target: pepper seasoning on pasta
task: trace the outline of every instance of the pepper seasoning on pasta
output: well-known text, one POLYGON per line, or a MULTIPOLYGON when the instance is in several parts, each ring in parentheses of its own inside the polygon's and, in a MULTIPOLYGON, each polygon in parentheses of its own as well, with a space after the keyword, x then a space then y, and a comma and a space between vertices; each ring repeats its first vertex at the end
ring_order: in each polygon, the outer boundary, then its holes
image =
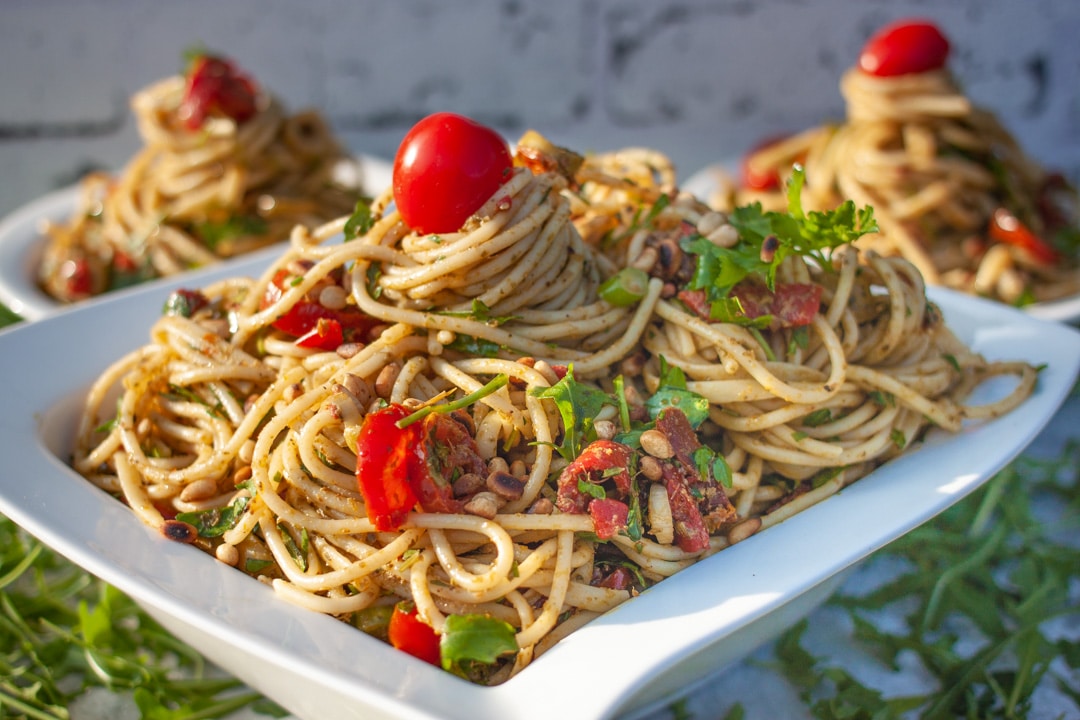
POLYGON ((361 193, 347 174, 356 175, 353 165, 318 112, 288 113, 277 98, 266 92, 228 60, 210 55, 197 55, 184 75, 164 79, 136 93, 130 102, 144 146, 116 177, 100 172, 89 175, 81 184, 77 208, 69 222, 45 226, 46 246, 37 271, 40 287, 59 301, 72 302, 152 278, 169 275, 285 240, 295 224, 314 226, 352 211, 361 193))
POLYGON ((789 214, 765 214, 756 206, 724 215, 690 202, 671 205, 631 231, 651 237, 627 244, 640 253, 675 234, 680 262, 638 267, 650 276, 633 300, 613 305, 597 297, 610 278, 569 219, 573 169, 539 170, 523 159, 458 232, 427 236, 411 230, 385 194, 357 213, 314 229, 296 228, 284 256, 259 279, 239 279, 173 295, 149 342, 104 372, 89 394, 72 462, 91 482, 125 500, 142 520, 269 584, 286 600, 337 617, 477 683, 502 683, 576 628, 680 570, 808 506, 917 442, 930 421, 951 432, 965 419, 1000 416, 1031 392, 1036 370, 1025 365, 989 363, 966 349, 948 331, 910 262, 837 250, 835 268, 823 253, 873 228, 872 212, 849 208, 808 220, 796 203, 789 214), (1016 388, 1001 402, 975 408, 963 404, 968 389, 993 373, 1016 375, 1016 388), (730 269, 736 253, 744 276, 730 288, 700 268, 730 269), (791 227, 800 229, 760 238, 752 229, 764 222, 791 227), (437 639, 484 636, 483 647, 437 639), (818 236, 824 222, 839 242, 818 236))

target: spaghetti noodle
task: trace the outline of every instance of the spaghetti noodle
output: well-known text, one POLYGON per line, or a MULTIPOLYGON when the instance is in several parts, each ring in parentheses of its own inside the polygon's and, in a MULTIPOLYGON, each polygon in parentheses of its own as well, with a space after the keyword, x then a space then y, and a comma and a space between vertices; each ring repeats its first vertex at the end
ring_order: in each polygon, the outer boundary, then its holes
MULTIPOLYGON (((744 160, 750 187, 724 190, 730 195, 717 199, 721 206, 759 201, 774 207, 783 203, 779 179, 787 177, 795 163, 806 168, 806 205, 819 209, 835 207, 843 198, 874 207, 882 232, 862 239, 861 246, 910 260, 930 284, 939 284, 1016 305, 1055 300, 1080 292, 1080 271, 1076 239, 1080 221, 1080 196, 1060 175, 1048 172, 1031 159, 995 115, 969 101, 945 66, 884 76, 856 66, 844 73, 839 86, 847 104, 846 122, 819 126, 755 149, 744 160)), ((880 35, 867 46, 872 49, 884 37, 880 35)))
POLYGON ((154 277, 169 275, 285 240, 295 224, 316 225, 352 211, 360 192, 343 172, 351 162, 320 115, 312 110, 290 115, 276 98, 263 91, 225 59, 199 55, 184 76, 169 77, 142 90, 132 98, 132 108, 144 146, 117 177, 94 172, 82 182, 77 208, 69 222, 45 227, 47 242, 38 270, 39 284, 49 295, 69 303, 154 277))
MULTIPOLYGON (((520 167, 458 233, 426 237, 409 230, 384 193, 369 209, 310 230, 298 226, 283 257, 259 279, 238 279, 174 295, 147 343, 105 371, 89 392, 74 455, 74 467, 101 488, 122 498, 144 522, 270 584, 289 601, 354 623, 426 658, 401 632, 453 637, 464 624, 498 650, 457 656, 437 641, 433 662, 483 684, 503 682, 572 630, 671 574, 819 500, 915 443, 930 423, 954 432, 966 418, 994 418, 1024 400, 1036 381, 1033 367, 984 361, 951 336, 910 262, 838 250, 835 268, 807 261, 796 241, 756 238, 738 212, 728 217, 686 201, 617 230, 630 236, 618 254, 634 260, 676 232, 688 263, 721 251, 756 253, 766 277, 775 273, 775 293, 760 294, 756 271, 727 291, 686 280, 687 263, 638 264, 650 277, 634 302, 619 306, 598 298, 602 249, 583 241, 571 220, 570 176, 520 167), (997 373, 1018 377, 1008 397, 984 407, 964 404, 970 387, 997 373), (719 322, 705 305, 733 300, 734 316, 719 322), (767 315, 753 312, 751 298, 773 303, 767 315)), ((853 234, 867 230, 830 215, 853 234)))

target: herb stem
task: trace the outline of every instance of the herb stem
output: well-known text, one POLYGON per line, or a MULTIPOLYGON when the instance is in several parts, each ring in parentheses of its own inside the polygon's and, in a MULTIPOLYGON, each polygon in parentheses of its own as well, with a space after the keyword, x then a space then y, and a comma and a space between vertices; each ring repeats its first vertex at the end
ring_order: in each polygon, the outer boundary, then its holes
POLYGON ((499 374, 486 384, 475 391, 455 401, 445 403, 426 405, 413 413, 397 421, 396 425, 400 430, 433 413, 447 413, 468 407, 483 398, 493 393, 507 384, 509 379, 506 374, 499 374))

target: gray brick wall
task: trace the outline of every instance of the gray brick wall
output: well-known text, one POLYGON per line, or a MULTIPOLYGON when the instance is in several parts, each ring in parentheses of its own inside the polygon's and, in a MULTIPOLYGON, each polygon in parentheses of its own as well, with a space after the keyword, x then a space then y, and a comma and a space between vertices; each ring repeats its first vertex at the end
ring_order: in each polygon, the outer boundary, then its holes
POLYGON ((735 156, 758 138, 841 116, 844 109, 837 85, 840 73, 853 63, 866 36, 887 19, 910 15, 933 16, 946 30, 955 44, 952 67, 974 100, 996 110, 1036 157, 1076 176, 1080 170, 1080 6, 1075 0, 768 0, 478 0, 467 2, 348 0, 189 0, 171 3, 128 0, 5 0, 0 11, 0 212, 6 212, 92 167, 119 167, 139 145, 126 101, 132 92, 179 69, 183 50, 198 43, 230 55, 293 108, 320 107, 354 151, 389 157, 414 119, 434 110, 452 109, 491 123, 512 138, 532 126, 561 143, 585 150, 649 144, 672 155, 684 177, 710 163, 735 156))

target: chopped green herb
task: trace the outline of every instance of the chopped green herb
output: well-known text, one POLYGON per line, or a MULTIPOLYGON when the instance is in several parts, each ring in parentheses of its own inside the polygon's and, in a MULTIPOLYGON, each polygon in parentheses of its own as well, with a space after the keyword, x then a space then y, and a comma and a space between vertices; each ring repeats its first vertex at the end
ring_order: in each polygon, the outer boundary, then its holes
POLYGON ((357 238, 365 234, 373 227, 374 219, 371 211, 369 198, 361 198, 357 202, 353 213, 347 221, 343 229, 344 241, 349 241, 357 238))

